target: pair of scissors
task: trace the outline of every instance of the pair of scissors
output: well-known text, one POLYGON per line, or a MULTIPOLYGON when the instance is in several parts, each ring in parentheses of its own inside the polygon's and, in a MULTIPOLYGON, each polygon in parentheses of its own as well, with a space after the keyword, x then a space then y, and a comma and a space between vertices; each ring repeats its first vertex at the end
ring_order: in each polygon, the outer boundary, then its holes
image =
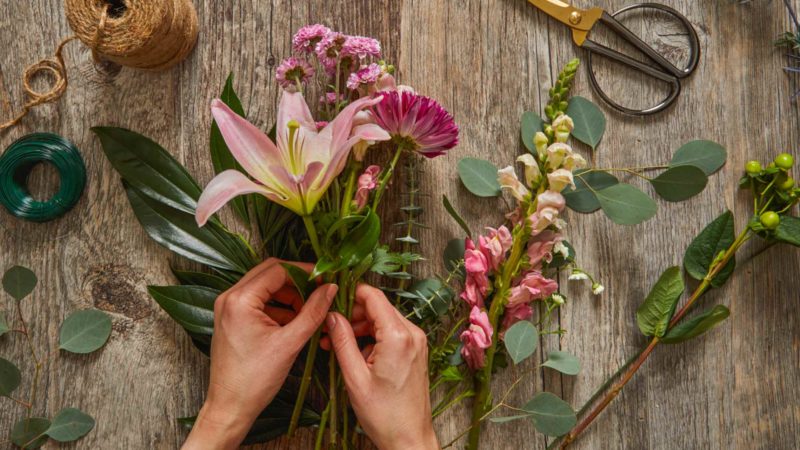
POLYGON ((655 3, 644 3, 631 5, 611 14, 598 7, 582 10, 557 0, 527 0, 532 4, 556 20, 565 24, 571 28, 574 44, 587 50, 587 65, 591 83, 595 91, 605 102, 618 111, 632 115, 641 116, 653 114, 664 110, 676 100, 681 90, 681 80, 692 74, 696 67, 700 56, 699 40, 696 31, 687 18, 668 6, 655 3), (667 97, 655 106, 642 109, 634 109, 623 106, 612 100, 600 87, 592 67, 592 56, 595 53, 628 66, 637 71, 664 82, 670 86, 670 91, 667 97), (689 61, 685 68, 678 68, 621 23, 614 17, 636 9, 647 9, 660 11, 675 17, 686 30, 689 41, 689 61), (598 23, 607 27, 622 39, 646 55, 652 64, 647 64, 589 39, 590 34, 598 23))

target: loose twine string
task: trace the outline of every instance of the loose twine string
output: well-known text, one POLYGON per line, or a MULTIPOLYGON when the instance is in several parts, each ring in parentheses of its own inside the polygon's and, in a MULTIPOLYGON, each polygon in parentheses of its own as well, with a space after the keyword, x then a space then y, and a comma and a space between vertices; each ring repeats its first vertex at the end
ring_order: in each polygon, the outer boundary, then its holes
POLYGON ((24 90, 28 100, 13 118, 0 124, 0 132, 16 125, 36 106, 58 100, 67 89, 68 79, 63 56, 64 46, 74 40, 79 40, 91 49, 94 62, 106 60, 123 66, 154 71, 163 70, 173 66, 186 58, 196 43, 198 31, 197 15, 191 0, 124 0, 119 18, 112 14, 113 5, 108 0, 64 0, 65 11, 69 24, 75 34, 61 41, 54 55, 27 67, 22 78, 24 90), (33 79, 40 74, 49 75, 52 83, 47 91, 38 91, 33 88, 33 79))

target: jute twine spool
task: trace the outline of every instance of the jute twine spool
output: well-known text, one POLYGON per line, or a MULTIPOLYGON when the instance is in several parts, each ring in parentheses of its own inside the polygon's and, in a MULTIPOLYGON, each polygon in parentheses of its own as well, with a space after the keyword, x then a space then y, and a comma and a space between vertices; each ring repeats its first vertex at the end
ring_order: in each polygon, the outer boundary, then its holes
POLYGON ((23 105, 22 111, 9 121, 0 124, 0 132, 15 125, 35 106, 55 101, 62 96, 68 85, 67 75, 62 54, 65 44, 77 39, 91 49, 94 61, 107 60, 126 67, 155 71, 167 69, 182 61, 194 48, 198 33, 198 22, 197 15, 191 0, 64 0, 65 11, 69 24, 75 34, 60 43, 54 56, 27 67, 23 77, 23 86, 29 100, 23 105), (52 83, 48 91, 35 91, 32 86, 34 77, 40 74, 49 75, 52 83))

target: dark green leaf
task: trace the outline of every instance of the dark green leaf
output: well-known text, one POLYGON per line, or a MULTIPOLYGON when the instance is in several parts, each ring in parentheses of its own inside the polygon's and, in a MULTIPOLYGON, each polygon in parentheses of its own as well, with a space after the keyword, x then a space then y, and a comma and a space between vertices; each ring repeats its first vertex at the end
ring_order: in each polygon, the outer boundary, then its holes
POLYGON ((532 322, 526 321, 519 321, 513 325, 506 331, 503 339, 505 347, 509 355, 515 364, 518 364, 533 354, 538 345, 538 331, 532 322))
POLYGON ((572 132, 573 137, 595 149, 602 138, 606 127, 606 118, 600 109, 593 102, 583 97, 575 96, 570 99, 566 114, 573 119, 574 124, 574 128, 572 132))
POLYGON ((458 213, 454 208, 449 200, 446 195, 442 195, 443 204, 446 210, 462 229, 466 234, 467 236, 472 237, 471 232, 468 226, 464 220, 458 213))
POLYGON ((255 257, 240 238, 230 233, 214 222, 209 222, 202 228, 198 227, 193 214, 171 208, 143 194, 131 185, 126 184, 126 193, 137 218, 145 230, 155 241, 172 251, 193 261, 224 270, 228 270, 243 274, 256 265, 255 257))
POLYGON ((214 318, 214 303, 220 291, 200 286, 148 286, 148 292, 168 315, 188 331, 196 334, 209 336, 213 334, 214 318))
POLYGON ((46 432, 49 437, 60 442, 70 442, 81 438, 91 431, 95 425, 95 419, 76 408, 63 408, 52 420, 52 422, 46 432))
POLYGON ((658 194, 666 200, 674 202, 683 201, 696 195, 704 189, 708 181, 706 174, 700 168, 689 165, 683 165, 669 168, 650 181, 658 194))
POLYGON ((343 238, 338 254, 343 266, 349 267, 355 265, 372 253, 377 246, 380 235, 381 227, 380 220, 374 211, 368 210, 365 218, 343 238))
POLYGON ((542 366, 551 368, 567 375, 577 375, 581 370, 580 361, 576 357, 567 352, 561 351, 553 351, 548 354, 548 358, 542 365, 542 366))
POLYGON ((675 266, 664 271, 636 313, 638 326, 644 335, 662 337, 666 331, 669 322, 673 315, 676 306, 684 290, 684 285, 680 267, 675 266))
POLYGON ((1 311, 0 313, 0 336, 1 336, 10 331, 10 325, 9 325, 5 316, 1 311))
POLYGON ((316 263, 309 277, 310 281, 326 273, 335 272, 341 266, 335 261, 331 260, 323 255, 316 263))
MULTIPOLYGON (((241 166, 232 155, 215 121, 212 121, 209 143, 212 162, 216 174, 226 170, 235 170, 246 173, 241 166)), ((233 75, 231 72, 228 77, 220 97, 220 100, 228 106, 233 111, 241 117, 246 117, 240 100, 234 90, 233 85, 233 75)), ((247 206, 248 198, 253 198, 258 194, 251 194, 246 196, 239 196, 234 198, 231 202, 234 209, 246 224, 250 225, 250 219, 247 206)))
POLYGON ((698 336, 713 328, 723 321, 729 316, 730 312, 727 307, 720 305, 716 306, 697 316, 679 323, 667 332, 665 336, 660 341, 668 344, 680 343, 698 336))
POLYGON ((50 426, 50 422, 47 418, 32 417, 31 418, 23 419, 17 422, 13 428, 10 435, 10 439, 12 443, 23 449, 35 449, 39 448, 47 442, 48 438, 45 433, 50 426))
POLYGON ((501 189, 497 179, 497 168, 491 163, 485 160, 473 158, 462 158, 458 163, 457 169, 461 180, 465 187, 473 194, 480 197, 495 197, 501 195, 501 189))
POLYGON ((281 266, 286 270, 287 274, 305 302, 316 288, 316 284, 309 280, 309 273, 297 266, 289 263, 281 263, 281 266))
POLYGON ((800 218, 789 216, 780 216, 780 222, 775 233, 775 238, 780 241, 795 246, 800 246, 800 218))
MULTIPOLYGON (((733 243, 735 239, 734 218, 730 211, 726 211, 704 228, 688 247, 684 256, 684 266, 688 274, 697 281, 705 278, 714 259, 722 252, 728 249, 733 243)), ((723 267, 711 281, 712 286, 719 287, 730 277, 735 267, 735 259, 731 258, 724 268, 723 267)))
POLYGON ((227 290, 233 286, 231 282, 218 276, 211 274, 201 272, 181 271, 173 270, 173 273, 182 285, 187 285, 204 286, 222 292, 227 290))
POLYGON ((489 419, 491 422, 496 423, 505 423, 521 419, 525 419, 530 418, 531 414, 521 414, 523 415, 518 415, 499 417, 493 417, 489 419))
POLYGON ((112 326, 112 321, 108 314, 96 309, 88 309, 74 312, 65 320, 61 327, 59 342, 59 348, 73 353, 86 354, 97 350, 105 344, 111 334, 112 326))
POLYGON ((627 184, 616 184, 609 187, 599 190, 595 194, 604 212, 611 220, 618 224, 625 225, 633 225, 641 223, 653 217, 657 211, 657 206, 653 199, 634 186, 627 184))
POLYGON ((95 127, 91 130, 99 137, 104 152, 112 165, 127 183, 134 187, 143 194, 161 203, 190 214, 194 214, 201 189, 180 163, 158 144, 146 137, 126 129, 110 127, 95 127))
POLYGON ((609 173, 604 171, 595 171, 591 169, 579 169, 574 172, 575 190, 569 185, 562 193, 568 207, 576 211, 583 213, 590 213, 598 210, 601 206, 593 191, 600 190, 619 183, 618 179, 609 173))
POLYGON ((443 254, 443 262, 447 271, 450 272, 453 270, 460 264, 462 268, 458 271, 463 275, 464 271, 463 267, 463 263, 459 263, 464 260, 465 250, 465 239, 450 239, 447 244, 443 254))
POLYGON ((21 381, 21 374, 18 368, 12 363, 4 358, 0 358, 0 396, 10 396, 13 391, 18 387, 21 381))
POLYGON ((529 152, 535 155, 538 153, 534 144, 534 137, 537 132, 542 132, 544 123, 543 119, 533 112, 527 111, 529 112, 524 112, 521 118, 521 138, 524 145, 529 152))
POLYGON ((706 175, 711 175, 725 164, 727 153, 724 147, 712 141, 704 140, 694 140, 685 144, 676 151, 669 166, 690 165, 700 168, 706 175))
POLYGON ((414 309, 415 314, 421 319, 426 319, 440 316, 444 314, 448 311, 454 297, 453 291, 438 279, 434 278, 429 278, 415 282, 407 291, 413 295, 413 300, 415 304, 414 309))
POLYGON ((18 301, 28 296, 33 290, 37 283, 37 277, 30 269, 20 266, 13 266, 5 272, 2 281, 3 289, 13 298, 18 301))
POLYGON ((540 432, 548 436, 560 436, 570 431, 577 422, 577 418, 573 409, 565 402, 553 394, 548 392, 543 392, 538 394, 522 408, 526 411, 530 413, 530 419, 533 423, 534 427, 540 432))

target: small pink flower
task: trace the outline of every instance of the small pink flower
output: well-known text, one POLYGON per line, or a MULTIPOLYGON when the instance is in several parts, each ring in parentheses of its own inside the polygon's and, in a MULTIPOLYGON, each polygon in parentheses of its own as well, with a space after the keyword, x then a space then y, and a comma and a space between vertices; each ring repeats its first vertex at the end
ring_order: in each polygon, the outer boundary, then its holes
POLYGON ((377 187, 377 179, 378 175, 381 171, 380 167, 376 165, 370 165, 358 179, 358 187, 354 197, 357 205, 357 209, 362 209, 366 204, 369 197, 369 193, 377 187))
POLYGON ((340 93, 337 98, 337 94, 334 92, 328 92, 319 98, 319 103, 322 105, 335 105, 339 101, 343 99, 340 93))
POLYGON ((355 61, 360 61, 365 59, 368 57, 381 58, 381 46, 379 41, 373 38, 360 36, 347 36, 342 46, 340 54, 342 58, 351 58, 355 61))
POLYGON ((486 237, 482 236, 479 237, 479 247, 481 251, 486 257, 489 262, 492 269, 496 271, 505 259, 506 252, 511 248, 512 242, 511 234, 507 227, 502 226, 498 229, 488 228, 489 233, 486 237))
POLYGON ((327 126, 329 122, 325 121, 317 121, 315 123, 318 131, 322 130, 325 126, 327 126))
POLYGON ((457 145, 459 130, 451 114, 444 109, 439 103, 430 98, 406 91, 388 91, 383 94, 383 100, 372 109, 377 124, 391 135, 394 142, 429 158, 441 155, 457 145))
POLYGON ((516 323, 523 320, 527 320, 531 318, 533 314, 533 309, 530 304, 525 303, 523 304, 519 304, 512 307, 507 307, 504 314, 501 330, 506 330, 516 323))
POLYGON ((475 248, 474 242, 467 237, 465 255, 465 269, 470 274, 486 274, 489 269, 489 264, 485 253, 475 248))
POLYGON ((349 77, 346 84, 348 89, 354 91, 363 86, 368 86, 375 85, 383 74, 382 67, 375 63, 373 63, 368 66, 364 67, 353 73, 349 77))
POLYGON ((481 368, 485 365, 485 350, 491 346, 492 340, 493 330, 489 322, 488 314, 476 306, 472 306, 469 318, 470 324, 468 328, 461 333, 460 338, 463 344, 461 353, 468 366, 473 370, 477 370, 481 368))
POLYGON ((325 36, 331 32, 329 28, 319 24, 305 26, 299 29, 292 39, 292 46, 294 51, 301 53, 313 53, 317 44, 325 36))
POLYGON ((559 192, 548 190, 537 196, 537 211, 529 217, 531 228, 531 235, 535 236, 542 232, 551 225, 555 225, 559 229, 563 222, 558 218, 560 213, 564 208, 565 204, 565 200, 559 192))
POLYGON ((488 287, 488 279, 484 277, 483 278, 475 277, 468 277, 465 283, 464 291, 462 292, 460 296, 468 305, 473 306, 482 307, 485 305, 484 300, 484 296, 488 287), (479 284, 480 280, 487 280, 483 287, 479 284))
POLYGON ((537 212, 544 208, 549 207, 556 208, 560 212, 564 210, 565 204, 565 200, 563 196, 559 192, 548 190, 537 196, 537 212))
POLYGON ((337 64, 339 64, 339 56, 343 46, 347 38, 344 34, 337 32, 330 32, 323 37, 317 44, 315 48, 315 52, 320 63, 325 69, 326 73, 330 76, 336 75, 337 64))
POLYGON ((294 57, 289 57, 280 64, 276 71, 276 79, 278 83, 282 88, 294 92, 297 88, 297 84, 305 85, 313 76, 315 72, 313 68, 305 60, 294 57))
POLYGON ((511 288, 511 294, 507 306, 512 307, 521 304, 527 304, 534 300, 541 300, 548 297, 558 290, 558 283, 554 280, 549 279, 544 277, 540 271, 534 270, 524 275, 517 285, 511 288))
POLYGON ((484 298, 488 292, 489 284, 487 273, 489 270, 489 263, 485 253, 475 248, 474 242, 467 237, 465 245, 465 267, 466 275, 465 288, 460 297, 472 306, 483 306, 484 302, 484 298))
POLYGON ((563 238, 560 234, 550 230, 545 230, 529 241, 527 251, 530 266, 537 270, 541 268, 542 260, 549 263, 552 259, 554 246, 559 242, 563 241, 563 238))

